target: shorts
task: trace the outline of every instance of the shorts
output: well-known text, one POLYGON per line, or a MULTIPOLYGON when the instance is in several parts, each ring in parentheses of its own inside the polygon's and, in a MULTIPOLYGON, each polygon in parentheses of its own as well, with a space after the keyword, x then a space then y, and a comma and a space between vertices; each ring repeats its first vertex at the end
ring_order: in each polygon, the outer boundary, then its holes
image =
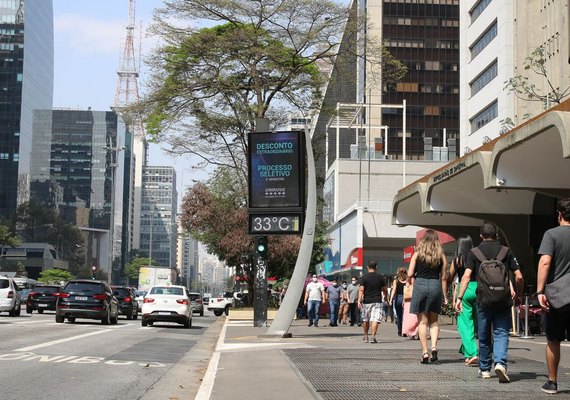
POLYGON ((383 317, 382 303, 364 303, 362 310, 362 319, 365 323, 371 321, 380 323, 383 317))
POLYGON ((548 341, 561 342, 565 340, 570 341, 570 310, 559 311, 552 309, 547 313, 543 313, 543 325, 545 330, 545 334, 548 341))

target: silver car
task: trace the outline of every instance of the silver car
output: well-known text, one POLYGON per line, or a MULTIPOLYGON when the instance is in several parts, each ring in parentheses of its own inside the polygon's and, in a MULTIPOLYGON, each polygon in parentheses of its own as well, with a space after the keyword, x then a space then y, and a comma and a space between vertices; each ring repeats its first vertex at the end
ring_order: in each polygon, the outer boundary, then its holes
POLYGON ((196 292, 190 292, 188 296, 189 296, 192 306, 192 308, 194 313, 199 313, 200 317, 204 315, 204 306, 202 297, 200 293, 196 292))

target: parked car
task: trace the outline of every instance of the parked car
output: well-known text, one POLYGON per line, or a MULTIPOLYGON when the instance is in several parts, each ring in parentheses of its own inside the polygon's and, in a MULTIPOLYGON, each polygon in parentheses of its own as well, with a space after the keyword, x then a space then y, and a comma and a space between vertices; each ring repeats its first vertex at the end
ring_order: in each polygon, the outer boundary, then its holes
POLYGON ((200 317, 204 315, 204 307, 203 300, 200 293, 194 292, 189 293, 189 295, 191 303, 193 312, 195 313, 199 313, 200 317))
POLYGON ((119 309, 118 302, 107 282, 98 280, 72 280, 67 283, 58 297, 56 307, 56 323, 63 323, 66 318, 70 322, 75 322, 76 318, 96 319, 101 321, 103 325, 116 324, 118 320, 119 309))
POLYGON ((138 317, 138 301, 137 303, 135 292, 133 288, 125 286, 112 286, 113 294, 117 299, 119 303, 119 313, 126 316, 128 320, 137 319, 138 317))
POLYGON ((41 314, 45 310, 56 310, 57 298, 62 289, 60 285, 37 285, 29 294, 27 298, 26 305, 26 312, 31 315, 34 310, 41 314))
POLYGON ((184 325, 185 328, 190 328, 192 324, 192 306, 185 286, 172 285, 167 286, 152 286, 144 299, 142 310, 142 314, 141 323, 143 327, 160 321, 169 322, 175 322, 184 325))
POLYGON ((135 298, 137 302, 138 308, 138 312, 141 313, 142 311, 142 306, 144 299, 144 298, 147 293, 147 291, 144 291, 139 290, 135 291, 135 298))
POLYGON ((15 282, 11 278, 5 277, 0 277, 0 312, 4 312, 7 311, 11 317, 15 317, 20 316, 21 299, 20 294, 17 287, 15 282))

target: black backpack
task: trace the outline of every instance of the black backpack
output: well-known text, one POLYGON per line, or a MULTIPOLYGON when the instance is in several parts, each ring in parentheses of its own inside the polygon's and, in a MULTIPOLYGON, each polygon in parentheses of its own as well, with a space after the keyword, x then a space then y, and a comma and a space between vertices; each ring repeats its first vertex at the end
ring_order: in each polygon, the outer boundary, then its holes
POLYGON ((512 305, 508 268, 502 263, 508 253, 508 248, 503 245, 495 258, 487 259, 483 253, 479 248, 476 247, 470 250, 480 263, 479 269, 477 271, 477 302, 488 307, 507 307, 512 305))

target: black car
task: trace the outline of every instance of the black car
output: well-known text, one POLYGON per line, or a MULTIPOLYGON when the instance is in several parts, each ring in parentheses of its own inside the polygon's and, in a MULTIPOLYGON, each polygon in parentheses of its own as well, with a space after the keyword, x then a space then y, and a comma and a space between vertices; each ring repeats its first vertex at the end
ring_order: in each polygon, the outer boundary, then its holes
POLYGON ((118 302, 107 282, 96 280, 71 280, 65 286, 58 297, 56 308, 56 323, 63 323, 66 318, 70 322, 75 322, 76 318, 96 319, 101 321, 103 325, 116 324, 118 319, 119 309, 118 302))
POLYGON ((32 291, 28 295, 26 303, 26 311, 29 315, 35 310, 41 314, 45 310, 56 310, 56 304, 58 296, 62 289, 62 287, 58 285, 36 285, 32 291))
POLYGON ((119 303, 119 314, 126 315, 128 320, 137 319, 138 317, 138 303, 135 298, 136 298, 135 291, 133 288, 125 286, 112 286, 113 294, 117 299, 119 303))

